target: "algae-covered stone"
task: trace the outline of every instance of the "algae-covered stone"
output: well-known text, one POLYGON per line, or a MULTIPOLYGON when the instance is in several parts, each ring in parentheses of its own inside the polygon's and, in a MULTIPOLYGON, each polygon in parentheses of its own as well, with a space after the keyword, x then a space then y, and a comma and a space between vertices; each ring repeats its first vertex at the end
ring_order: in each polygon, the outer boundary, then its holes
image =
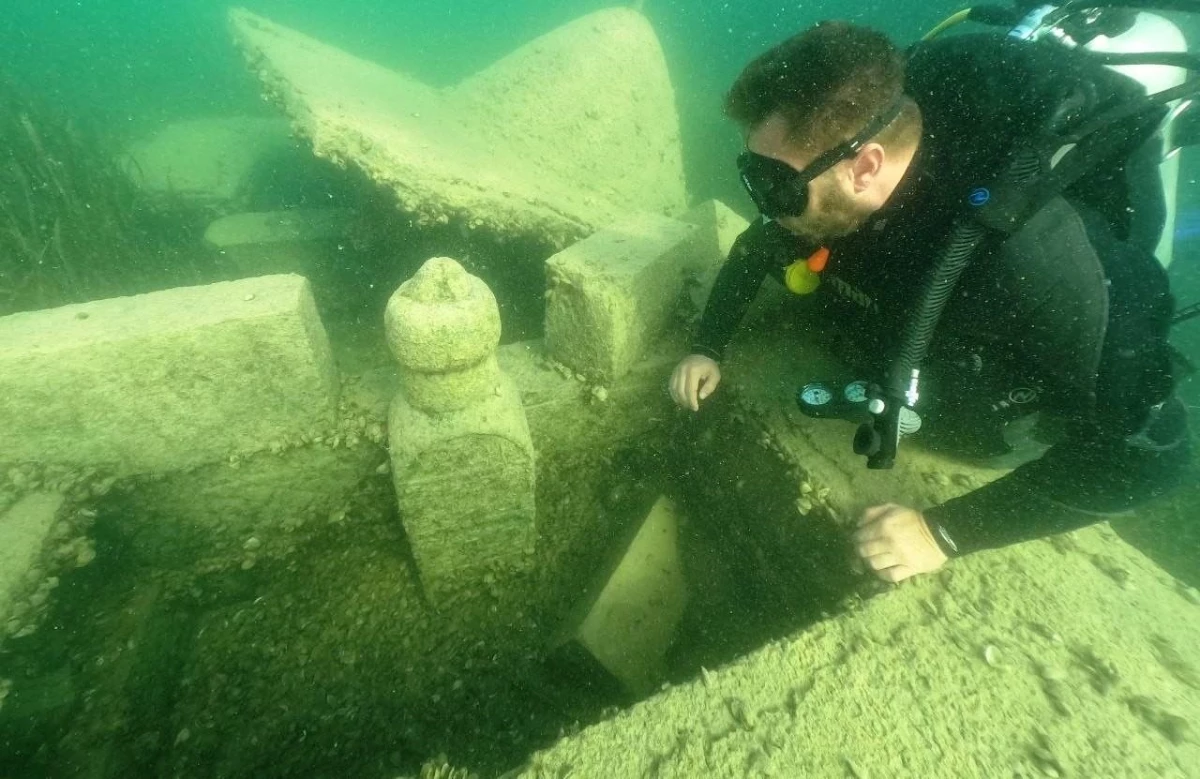
POLYGON ((354 217, 352 209, 320 208, 262 212, 244 212, 221 217, 210 224, 204 234, 205 242, 218 251, 224 261, 239 277, 284 273, 296 273, 307 276, 316 273, 336 243, 347 238, 352 229, 354 217))
POLYGON ((397 394, 389 415, 390 445, 394 483, 403 522, 426 592, 434 599, 472 583, 491 570, 514 571, 525 567, 534 536, 534 452, 526 420, 515 385, 506 377, 498 377, 497 391, 462 409, 431 415, 408 404, 405 393, 397 394))
POLYGON ((727 256, 737 238, 750 225, 747 221, 721 201, 713 199, 700 203, 678 218, 683 221, 696 226, 702 231, 702 245, 708 247, 717 260, 713 265, 719 265, 720 261, 727 256))
POLYGON ((209 225, 204 234, 205 241, 216 249, 223 250, 238 246, 308 241, 344 237, 349 233, 355 213, 349 209, 293 209, 281 211, 248 212, 229 215, 216 220, 209 225))
POLYGON ((442 373, 429 373, 414 371, 402 371, 399 376, 400 386, 408 401, 422 410, 433 413, 442 413, 462 408, 479 398, 497 392, 499 371, 494 355, 459 370, 442 373))
POLYGON ((510 237, 532 237, 561 247, 631 212, 680 213, 687 207, 676 100, 662 49, 646 17, 630 8, 610 8, 584 16, 529 43, 457 85, 439 90, 239 8, 229 14, 234 37, 268 95, 291 116, 295 129, 310 140, 316 155, 356 169, 395 194, 398 204, 422 223, 443 224, 453 218, 510 237))
POLYGON ((956 560, 943 574, 918 578, 803 632, 771 642, 726 666, 667 690, 540 753, 517 776, 529 779, 572 771, 581 776, 624 776, 937 777, 1195 777, 1200 758, 1194 723, 1200 722, 1197 670, 1200 666, 1200 608, 1184 599, 1169 576, 1102 526, 1055 541, 1040 541, 956 560), (1123 588, 1094 563, 1102 555, 1119 560, 1129 571, 1136 588, 1123 588))
POLYGON ((717 272, 737 236, 747 227, 747 222, 719 201, 713 200, 698 205, 677 221, 649 214, 632 217, 599 232, 552 257, 547 263, 546 338, 547 350, 560 362, 592 379, 608 381, 622 377, 645 353, 648 345, 662 336, 678 313, 683 320, 701 308, 717 272))
POLYGON ((702 275, 715 263, 719 249, 714 244, 719 234, 715 227, 707 228, 647 213, 633 217, 598 232, 552 257, 547 263, 546 348, 555 359, 590 378, 608 381, 624 376, 645 353, 647 345, 661 336, 684 297, 687 280, 702 275))
POLYGON ((434 258, 425 263, 411 279, 401 285, 391 300, 385 313, 385 324, 389 343, 398 361, 409 370, 436 373, 455 370, 480 361, 496 349, 500 336, 500 320, 498 306, 493 294, 483 281, 469 274, 454 259, 434 258))
POLYGON ((697 315, 702 310, 720 267, 728 256, 736 239, 750 226, 747 221, 719 200, 710 200, 699 204, 680 217, 682 221, 695 225, 700 231, 695 240, 711 254, 709 262, 702 262, 694 269, 689 291, 697 315))
POLYGON ((604 580, 587 599, 588 611, 578 625, 572 625, 574 639, 588 651, 632 693, 642 695, 649 694, 665 677, 665 659, 682 615, 686 597, 684 575, 677 546, 679 518, 673 501, 661 495, 640 524, 621 557, 610 570, 606 568, 604 580))
POLYGON ((494 355, 500 336, 499 310, 494 295, 483 281, 469 274, 456 262, 447 258, 434 258, 425 263, 417 273, 394 293, 385 310, 385 330, 392 352, 402 367, 401 382, 410 403, 426 411, 441 412, 462 408, 493 389, 499 374, 494 355))
POLYGON ((23 600, 38 584, 28 580, 44 554, 53 529, 64 504, 63 496, 55 493, 35 492, 27 495, 6 511, 0 513, 0 638, 22 625, 9 625, 9 621, 24 608, 23 600))
POLYGON ((523 569, 534 537, 533 448, 521 398, 513 382, 500 372, 495 354, 500 334, 499 309, 489 287, 449 258, 433 258, 391 297, 384 317, 388 342, 400 365, 399 388, 389 411, 389 445, 393 478, 404 525, 427 595, 435 600, 468 586, 486 571, 523 569))
POLYGON ((0 460, 109 466, 116 476, 184 468, 227 458, 231 452, 264 448, 267 442, 301 434, 331 422, 337 399, 337 379, 328 341, 307 281, 296 275, 278 275, 103 300, 0 318, 0 460))
POLYGON ((187 200, 208 207, 227 207, 247 194, 257 166, 265 159, 286 153, 297 145, 289 136, 288 122, 280 118, 267 119, 244 117, 183 120, 165 125, 149 136, 138 140, 127 149, 124 166, 131 180, 152 196, 187 200))

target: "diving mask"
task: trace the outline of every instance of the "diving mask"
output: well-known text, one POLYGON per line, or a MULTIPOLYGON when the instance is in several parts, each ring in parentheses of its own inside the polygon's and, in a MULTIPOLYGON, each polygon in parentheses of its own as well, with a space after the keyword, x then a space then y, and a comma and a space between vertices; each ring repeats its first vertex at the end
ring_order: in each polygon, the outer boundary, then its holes
POLYGON ((837 164, 856 155, 865 144, 895 119, 903 107, 903 101, 898 98, 889 109, 871 121, 855 136, 820 155, 800 171, 783 161, 747 150, 738 156, 737 162, 742 182, 761 214, 769 219, 802 215, 808 205, 808 189, 811 182, 837 164))

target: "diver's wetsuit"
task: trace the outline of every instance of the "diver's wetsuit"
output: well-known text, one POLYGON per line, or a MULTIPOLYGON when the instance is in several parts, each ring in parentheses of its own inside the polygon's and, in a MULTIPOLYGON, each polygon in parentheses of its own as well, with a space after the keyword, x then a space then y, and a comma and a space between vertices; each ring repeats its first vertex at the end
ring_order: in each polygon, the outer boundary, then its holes
MULTIPOLYGON (((1038 409, 1062 422, 1062 437, 1042 456, 989 485, 924 512, 947 554, 961 554, 1073 529, 1131 507, 1175 484, 1189 455, 1183 406, 1174 400, 1167 335, 1172 308, 1165 273, 1150 251, 1161 230, 1161 201, 1130 203, 1130 192, 1145 191, 1144 178, 1158 175, 1152 158, 1146 168, 1111 163, 1040 210, 1012 236, 978 256, 964 274, 940 322, 923 372, 922 437, 947 438, 969 454, 987 456, 1007 451, 1001 432, 1008 421, 1038 409)), ((910 60, 905 91, 921 106, 925 126, 917 155, 891 199, 852 235, 829 243, 830 260, 812 302, 850 348, 840 355, 870 379, 883 375, 937 248, 960 213, 964 193, 1002 168, 1010 140, 1027 130, 1040 105, 1056 104, 1075 78, 1099 85, 1102 95, 1142 95, 1140 85, 1106 70, 1098 76, 1071 52, 1054 44, 1032 44, 986 35, 944 39, 916 50, 910 60), (1012 102, 1013 85, 1019 85, 1021 106, 1012 102)), ((693 342, 693 351, 719 360, 765 276, 782 280, 786 266, 814 250, 772 221, 759 220, 740 236, 718 276, 693 342)), ((1147 159, 1142 145, 1126 158, 1147 159)))

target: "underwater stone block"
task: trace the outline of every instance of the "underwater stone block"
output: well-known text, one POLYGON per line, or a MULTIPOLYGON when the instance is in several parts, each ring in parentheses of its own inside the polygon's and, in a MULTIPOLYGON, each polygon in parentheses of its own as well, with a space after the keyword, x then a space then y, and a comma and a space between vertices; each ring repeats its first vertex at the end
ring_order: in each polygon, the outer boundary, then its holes
POLYGON ((702 240, 711 250, 718 259, 718 263, 727 256, 738 236, 748 228, 749 222, 722 202, 714 199, 699 204, 681 216, 680 220, 697 226, 703 231, 702 240))
POLYGON ((529 43, 458 84, 440 90, 355 56, 240 8, 229 12, 233 35, 268 96, 291 117, 295 131, 311 140, 315 155, 354 168, 394 193, 401 208, 423 224, 443 224, 453 219, 509 237, 532 237, 561 247, 633 212, 681 213, 687 205, 675 95, 662 49, 647 18, 631 8, 610 8, 586 15, 529 43))
POLYGON ((322 260, 327 258, 337 243, 347 239, 352 229, 356 212, 349 209, 295 209, 280 211, 239 213, 221 217, 210 224, 204 234, 205 242, 219 253, 227 266, 238 276, 256 276, 272 274, 296 273, 307 276, 318 270, 322 260))
POLYGON ((9 632, 7 624, 20 609, 18 601, 26 597, 36 584, 28 580, 41 558, 64 503, 64 496, 56 493, 37 492, 29 494, 0 515, 0 638, 9 632))
POLYGON ((337 399, 337 377, 329 346, 307 280, 295 275, 277 275, 98 301, 0 317, 0 459, 100 466, 122 475, 180 469, 217 460, 236 452, 262 449, 267 442, 308 433, 331 422, 337 399))
POLYGON ((535 538, 534 450, 516 386, 506 376, 499 376, 494 394, 463 409, 435 415, 410 406, 403 393, 397 394, 388 415, 394 484, 403 523, 427 595, 436 602, 479 581, 486 574, 524 569, 535 538))
POLYGON ((345 237, 350 231, 355 215, 351 209, 293 209, 281 211, 249 212, 229 215, 216 220, 209 225, 204 235, 205 241, 218 250, 226 250, 237 246, 310 241, 345 237))
POLYGON ((289 154, 298 156, 298 143, 290 137, 286 119, 263 119, 247 117, 175 121, 155 130, 154 134, 129 145, 122 165, 129 178, 147 194, 173 201, 180 199, 204 207, 225 207, 246 195, 256 174, 256 168, 266 160, 278 160, 289 154))
POLYGON ((555 255, 547 263, 547 281, 545 331, 546 348, 554 359, 593 379, 608 381, 622 377, 643 354, 646 346, 662 335, 683 294, 686 279, 710 263, 714 252, 703 244, 704 231, 694 225, 655 215, 640 215, 603 230, 555 255))
POLYGON ((596 592, 590 594, 587 613, 573 631, 572 637, 631 692, 638 695, 648 695, 665 677, 665 659, 682 616, 686 601, 686 589, 678 539, 680 519, 673 500, 660 495, 622 551, 620 558, 606 573, 596 592))
POLYGON ((186 471, 175 472, 161 479, 145 480, 108 498, 111 512, 107 526, 122 535, 124 560, 157 567, 184 568, 195 566, 199 560, 223 559, 244 562, 282 554, 287 545, 280 539, 307 525, 344 522, 347 508, 362 495, 364 481, 371 480, 384 457, 373 442, 345 443, 335 448, 327 435, 321 443, 291 446, 273 454, 271 449, 236 461, 236 467, 226 461, 186 471), (262 541, 262 549, 249 550, 242 546, 252 536, 262 541))
POLYGON ((1170 749, 1192 754, 1200 704, 1196 689, 1200 620, 1182 585, 1102 525, 1068 534, 1057 542, 1036 541, 962 557, 941 574, 922 576, 821 617, 815 624, 796 623, 807 592, 794 588, 768 628, 751 632, 746 619, 760 604, 744 604, 731 622, 744 631, 729 638, 759 637, 763 645, 734 658, 726 645, 721 648, 721 666, 694 667, 690 677, 535 754, 513 777, 529 779, 568 774, 591 777, 745 776, 747 765, 762 766, 761 775, 781 777, 960 777, 977 776, 1184 777, 1191 769, 1176 769, 1170 749), (763 748, 772 733, 788 733, 779 749, 763 748), (713 745, 710 722, 729 735, 713 745), (1122 733, 1122 738, 1096 738, 1097 733, 1122 733), (1114 578, 1108 565, 1126 573, 1114 578))
POLYGON ((389 410, 389 442, 394 482, 403 521, 426 593, 434 602, 467 587, 483 573, 524 568, 534 536, 534 453, 524 408, 515 384, 499 371, 496 350, 500 335, 499 309, 490 288, 452 259, 439 257, 428 260, 389 300, 384 319, 388 343, 399 364, 399 389, 389 410))

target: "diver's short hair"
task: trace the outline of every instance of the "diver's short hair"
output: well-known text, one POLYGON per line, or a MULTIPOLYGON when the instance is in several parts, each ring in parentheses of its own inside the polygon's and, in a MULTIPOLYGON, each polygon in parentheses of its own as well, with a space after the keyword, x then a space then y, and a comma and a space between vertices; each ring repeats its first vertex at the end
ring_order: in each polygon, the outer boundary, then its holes
POLYGON ((903 101, 902 113, 876 138, 882 143, 916 141, 920 131, 920 112, 913 100, 903 96, 906 57, 885 35, 872 29, 842 21, 825 21, 782 42, 747 64, 725 98, 725 113, 746 129, 753 130, 778 112, 788 123, 790 141, 799 149, 818 153, 851 138, 898 99, 903 101))

